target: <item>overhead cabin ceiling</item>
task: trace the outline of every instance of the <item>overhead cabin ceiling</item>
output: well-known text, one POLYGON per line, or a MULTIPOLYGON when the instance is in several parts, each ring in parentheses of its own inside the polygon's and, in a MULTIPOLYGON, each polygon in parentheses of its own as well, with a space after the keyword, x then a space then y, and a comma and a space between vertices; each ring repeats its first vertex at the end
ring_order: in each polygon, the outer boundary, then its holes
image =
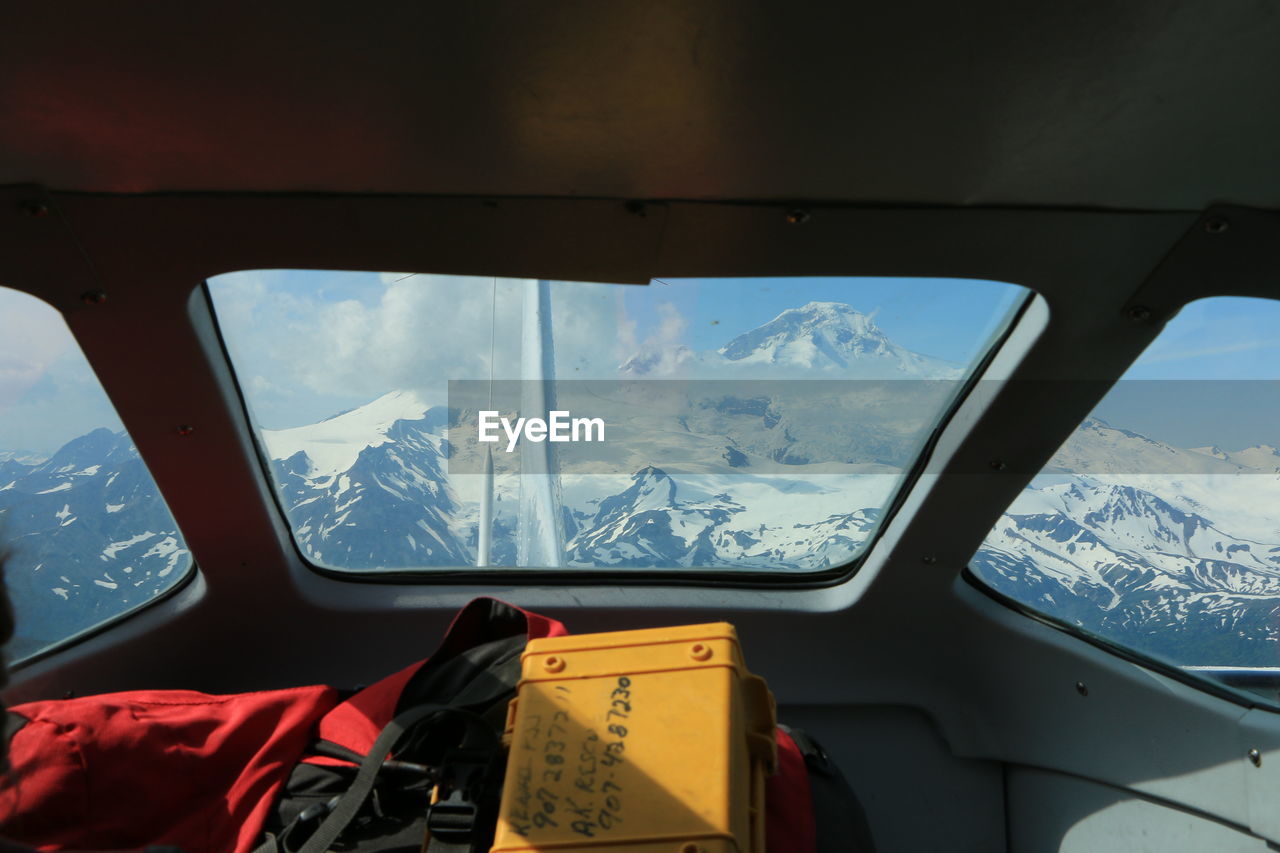
POLYGON ((762 0, 446 3, 12 3, 0 36, 0 184, 35 182, 57 190, 139 193, 165 191, 382 193, 779 200, 938 205, 1021 205, 1190 211, 1216 201, 1277 208, 1280 197, 1280 5, 1264 0, 1112 0, 1101 2, 776 3, 762 0))

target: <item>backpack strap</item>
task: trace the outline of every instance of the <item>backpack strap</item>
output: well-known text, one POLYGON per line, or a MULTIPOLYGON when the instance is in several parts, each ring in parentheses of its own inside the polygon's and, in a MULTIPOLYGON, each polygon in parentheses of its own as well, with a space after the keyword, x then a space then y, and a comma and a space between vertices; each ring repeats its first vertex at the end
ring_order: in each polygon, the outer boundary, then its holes
POLYGON ((495 746, 498 742, 498 736, 491 726, 475 714, 448 705, 424 704, 399 714, 381 731, 372 748, 364 757, 351 785, 307 841, 303 844, 297 853, 326 853, 342 832, 356 816, 373 788, 382 764, 398 741, 414 726, 432 717, 447 714, 455 715, 467 722, 472 732, 481 732, 495 746))

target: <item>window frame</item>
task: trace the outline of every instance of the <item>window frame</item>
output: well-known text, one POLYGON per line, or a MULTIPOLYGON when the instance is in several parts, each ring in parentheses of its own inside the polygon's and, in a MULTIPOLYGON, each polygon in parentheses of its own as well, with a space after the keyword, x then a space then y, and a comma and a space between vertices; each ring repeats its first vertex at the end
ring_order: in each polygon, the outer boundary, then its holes
MULTIPOLYGON (((16 673, 103 633, 180 594, 195 582, 200 573, 199 564, 158 482, 152 474, 146 459, 138 448, 126 425, 122 424, 122 432, 129 440, 144 470, 187 553, 186 564, 175 578, 151 596, 88 626, 21 656, 9 656, 12 642, 6 643, 4 665, 10 673, 16 673)), ((74 348, 114 411, 116 407, 72 328, 68 323, 63 312, 42 296, 26 289, 1 284, 0 287, 41 303, 59 318, 74 348)), ((23 612, 7 587, 1 591, 8 603, 15 625, 23 619, 23 612)), ((13 569, 11 553, 6 549, 0 549, 0 556, 6 557, 2 582, 13 569)))
POLYGON ((1193 674, 1180 666, 1119 644, 1109 639, 1047 614, 1034 610, 1026 604, 986 585, 966 563, 960 573, 961 580, 988 598, 1016 613, 1122 659, 1180 682, 1197 690, 1246 708, 1280 712, 1280 699, 1270 700, 1264 696, 1224 682, 1193 674))
MULTIPOLYGON (((1245 687, 1210 676, 1197 674, 1183 666, 1124 645, 1112 639, 1040 610, 987 584, 972 568, 972 562, 982 547, 980 543, 978 548, 965 562, 960 572, 961 580, 988 598, 1017 613, 1122 659, 1156 672, 1198 690, 1246 708, 1280 712, 1280 672, 1276 672, 1270 679, 1260 679, 1260 684, 1278 693, 1275 700, 1245 687)), ((1130 362, 1123 372, 1110 386, 1118 384, 1149 348, 1156 343, 1167 325, 1175 321, 1178 314, 1193 303, 1218 298, 1241 295, 1247 298, 1264 299, 1280 304, 1280 295, 1242 294, 1215 291, 1196 295, 1179 303, 1160 331, 1130 362)), ((1043 472, 1037 469, 1018 494, 1022 494, 1033 479, 1043 472)), ((995 523, 999 524, 1010 507, 1012 502, 1001 511, 995 523)), ((1087 421, 1093 414, 1092 408, 1080 423, 1087 421)))

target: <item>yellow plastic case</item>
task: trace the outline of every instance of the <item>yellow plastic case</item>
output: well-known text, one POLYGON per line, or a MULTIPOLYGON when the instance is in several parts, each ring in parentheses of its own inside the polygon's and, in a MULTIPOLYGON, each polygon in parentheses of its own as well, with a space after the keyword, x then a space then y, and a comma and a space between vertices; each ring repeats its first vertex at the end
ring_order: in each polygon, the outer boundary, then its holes
POLYGON ((764 779, 776 766, 775 702, 762 679, 747 672, 733 625, 715 623, 677 627, 531 640, 522 658, 522 679, 508 713, 509 757, 493 853, 524 851, 594 851, 622 853, 764 853, 764 779))

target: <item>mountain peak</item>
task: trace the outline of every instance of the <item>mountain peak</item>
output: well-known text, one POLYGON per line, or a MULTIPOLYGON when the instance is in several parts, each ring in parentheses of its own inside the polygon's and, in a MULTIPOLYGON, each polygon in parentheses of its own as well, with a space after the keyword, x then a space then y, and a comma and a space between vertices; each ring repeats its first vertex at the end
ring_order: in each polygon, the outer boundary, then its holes
POLYGON ((859 378, 952 378, 961 375, 956 366, 914 352, 893 342, 874 322, 873 314, 866 314, 843 302, 812 301, 802 306, 785 310, 763 325, 736 337, 717 352, 724 360, 742 365, 767 365, 808 372, 818 370, 859 378))
POLYGON ((873 323, 871 317, 843 303, 812 301, 800 307, 785 310, 767 323, 735 338, 719 350, 719 354, 732 361, 814 364, 819 361, 830 361, 846 367, 850 358, 884 355, 898 349, 873 323))
POLYGON ((1272 455, 1280 456, 1280 451, 1275 446, 1267 444, 1257 444, 1244 449, 1247 451, 1258 451, 1272 455))
POLYGON ((417 421, 426 417, 430 405, 413 390, 396 390, 385 394, 364 405, 313 424, 281 430, 262 430, 262 436, 272 459, 288 459, 303 450, 313 465, 308 476, 319 477, 338 474, 350 468, 364 448, 383 444, 389 440, 387 433, 398 420, 417 421))
POLYGON ((615 520, 629 514, 650 510, 667 508, 675 504, 675 484, 666 473, 659 468, 650 465, 640 469, 632 475, 631 484, 626 490, 601 501, 594 523, 598 526, 610 520, 615 520))
POLYGON ((843 302, 811 301, 799 307, 787 308, 765 324, 738 335, 717 350, 695 351, 683 345, 643 351, 623 361, 618 370, 625 375, 648 376, 679 375, 685 378, 718 378, 724 376, 756 378, 780 378, 793 375, 816 379, 819 373, 857 379, 920 378, 938 379, 957 378, 963 373, 958 366, 919 354, 894 343, 874 322, 874 312, 868 315, 843 302))
POLYGON ((828 317, 846 317, 855 318, 873 329, 872 316, 861 312, 846 303, 830 301, 811 301, 802 306, 785 310, 778 317, 790 314, 813 315, 828 317))
POLYGON ((84 467, 101 458, 109 456, 112 452, 130 448, 131 443, 123 431, 118 433, 104 427, 98 427, 87 433, 69 441, 39 466, 39 470, 51 474, 59 474, 66 473, 78 467, 84 467))
POLYGON ((648 465, 635 472, 632 476, 632 483, 657 482, 670 478, 663 470, 652 465, 648 465))

